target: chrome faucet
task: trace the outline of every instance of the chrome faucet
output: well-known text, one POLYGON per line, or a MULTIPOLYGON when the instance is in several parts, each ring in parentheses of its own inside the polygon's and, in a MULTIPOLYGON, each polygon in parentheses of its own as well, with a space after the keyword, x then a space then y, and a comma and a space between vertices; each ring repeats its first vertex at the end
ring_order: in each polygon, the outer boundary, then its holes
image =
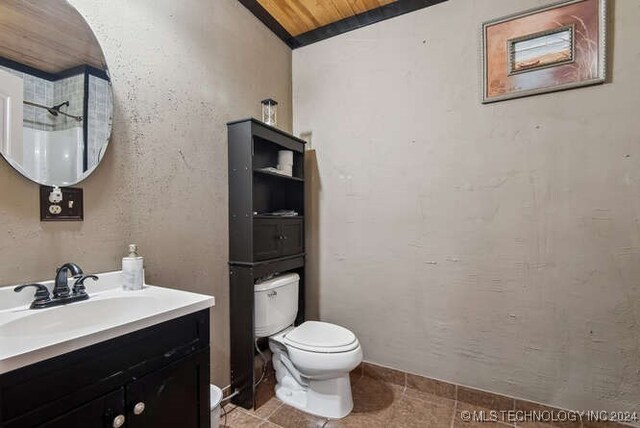
POLYGON ((28 287, 36 287, 35 298, 30 307, 32 309, 38 309, 62 305, 77 301, 85 300, 90 297, 86 292, 84 281, 89 278, 97 281, 99 278, 95 275, 84 275, 82 270, 76 263, 66 263, 56 270, 56 275, 53 289, 51 295, 46 286, 39 284, 27 284, 16 287, 14 291, 19 292, 28 287), (72 289, 69 288, 68 279, 70 272, 75 281, 72 289))

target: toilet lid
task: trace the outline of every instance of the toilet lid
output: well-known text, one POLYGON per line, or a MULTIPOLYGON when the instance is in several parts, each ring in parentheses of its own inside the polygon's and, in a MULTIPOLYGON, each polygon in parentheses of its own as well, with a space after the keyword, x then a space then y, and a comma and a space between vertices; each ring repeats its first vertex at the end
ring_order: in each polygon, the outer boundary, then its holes
POLYGON ((349 330, 340 326, 328 323, 315 321, 307 321, 292 330, 285 335, 284 340, 286 344, 302 350, 313 352, 332 353, 351 351, 359 346, 356 336, 349 330))

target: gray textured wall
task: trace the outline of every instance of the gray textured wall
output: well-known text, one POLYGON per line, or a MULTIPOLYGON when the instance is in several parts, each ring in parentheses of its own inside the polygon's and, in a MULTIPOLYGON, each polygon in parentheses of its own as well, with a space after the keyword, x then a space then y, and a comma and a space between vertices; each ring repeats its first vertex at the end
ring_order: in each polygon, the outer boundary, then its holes
POLYGON ((479 65, 480 27, 483 21, 550 2, 530 0, 453 0, 293 51, 294 131, 311 134, 318 168, 312 186, 317 193, 307 216, 315 227, 310 242, 312 312, 324 320, 353 328, 362 342, 367 360, 446 380, 542 402, 573 408, 636 410, 640 397, 640 155, 639 134, 640 1, 616 0, 611 84, 486 105, 479 104, 479 65))
POLYGON ((227 154, 226 121, 260 114, 259 101, 270 96, 280 101, 279 120, 283 129, 291 128, 291 51, 236 0, 191 1, 155 0, 72 0, 73 4, 88 21, 102 45, 111 71, 115 93, 114 137, 103 162, 92 176, 81 184, 85 192, 85 221, 81 223, 39 223, 38 187, 19 176, 4 162, 0 163, 0 222, 3 226, 0 244, 0 285, 53 277, 55 266, 71 259, 90 272, 119 269, 128 242, 137 242, 145 259, 148 283, 212 294, 217 298, 217 306, 213 309, 212 380, 222 386, 228 384, 228 322, 227 154))

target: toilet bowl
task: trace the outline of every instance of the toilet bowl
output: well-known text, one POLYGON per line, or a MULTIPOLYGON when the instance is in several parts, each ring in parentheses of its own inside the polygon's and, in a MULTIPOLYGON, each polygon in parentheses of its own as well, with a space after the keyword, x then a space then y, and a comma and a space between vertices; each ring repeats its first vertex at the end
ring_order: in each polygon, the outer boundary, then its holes
POLYGON ((341 418, 347 416, 353 408, 349 372, 359 365, 362 360, 362 349, 355 336, 350 331, 339 326, 323 322, 307 321, 298 327, 290 328, 269 337, 269 345, 273 355, 273 362, 276 373, 276 396, 285 403, 312 414, 329 418, 341 418))
POLYGON ((362 349, 355 335, 346 328, 325 322, 307 321, 296 327, 292 325, 297 313, 299 278, 297 274, 287 274, 255 285, 255 331, 257 337, 269 337, 269 346, 273 354, 272 360, 276 375, 276 396, 285 403, 300 410, 322 417, 337 419, 347 416, 353 408, 349 372, 362 362, 362 349))

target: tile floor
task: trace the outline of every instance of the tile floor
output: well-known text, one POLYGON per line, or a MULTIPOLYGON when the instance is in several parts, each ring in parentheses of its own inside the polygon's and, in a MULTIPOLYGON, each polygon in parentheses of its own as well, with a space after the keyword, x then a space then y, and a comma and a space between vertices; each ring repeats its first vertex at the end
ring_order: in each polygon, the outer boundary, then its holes
MULTIPOLYGON (((536 404, 439 381, 365 363, 351 374, 351 380, 354 404, 353 412, 342 420, 330 420, 309 415, 282 403, 274 396, 275 376, 271 370, 256 391, 257 410, 249 411, 230 404, 224 407, 227 412, 226 425, 223 418, 220 424, 222 428, 258 427, 265 428, 297 428, 316 427, 320 428, 355 427, 373 428, 388 427, 503 428, 515 427, 509 424, 500 422, 466 422, 461 418, 465 411, 485 411, 488 416, 490 410, 558 410, 536 404)), ((533 428, 628 428, 618 424, 591 424, 578 421, 557 425, 533 422, 518 424, 516 428, 522 427, 533 428)))
MULTIPOLYGON (((460 425, 473 425, 455 421, 456 407, 455 392, 447 398, 449 391, 431 391, 427 388, 417 389, 420 385, 407 381, 404 376, 396 378, 385 373, 380 374, 373 371, 364 370, 351 376, 354 408, 351 414, 342 420, 329 420, 309 415, 284 404, 272 395, 275 377, 271 373, 259 387, 256 399, 259 406, 256 410, 250 411, 231 405, 224 406, 228 413, 226 423, 222 420, 221 427, 259 427, 263 428, 274 427, 292 428, 315 427, 364 427, 368 428, 383 427, 456 427, 460 425)), ((481 424, 487 428, 491 428, 492 424, 481 424)), ((509 427, 495 424, 495 426, 509 427)))

